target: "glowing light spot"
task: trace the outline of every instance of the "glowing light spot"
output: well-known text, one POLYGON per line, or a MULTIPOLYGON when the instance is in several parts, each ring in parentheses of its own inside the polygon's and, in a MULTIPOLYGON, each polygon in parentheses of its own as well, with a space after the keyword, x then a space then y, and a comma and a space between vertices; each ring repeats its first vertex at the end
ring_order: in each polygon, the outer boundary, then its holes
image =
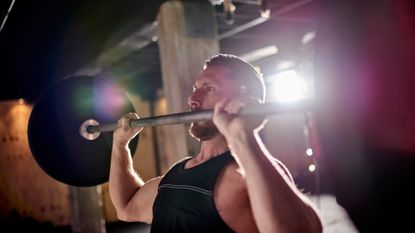
POLYGON ((309 32, 305 34, 302 38, 302 44, 305 44, 303 45, 310 43, 315 37, 316 33, 314 30, 313 32, 309 32))
POLYGON ((108 86, 103 86, 99 88, 99 92, 95 96, 95 102, 99 105, 96 105, 96 107, 102 115, 103 114, 109 116, 111 116, 115 114, 120 114, 123 110, 124 105, 125 106, 126 102, 124 94, 118 87, 114 86, 110 86, 106 85, 108 86))
POLYGON ((306 155, 308 156, 312 156, 313 155, 313 151, 312 148, 307 148, 306 151, 306 155))
POLYGON ((80 87, 79 88, 78 87, 74 93, 74 97, 73 95, 74 102, 73 102, 76 108, 76 110, 79 114, 86 115, 90 114, 91 109, 94 103, 93 104, 93 99, 91 98, 91 94, 87 87, 80 87))
POLYGON ((311 164, 308 166, 308 170, 311 172, 314 172, 316 169, 316 165, 315 164, 311 164))
POLYGON ((23 98, 19 98, 21 99, 18 99, 18 104, 24 104, 25 102, 23 98))
POLYGON ((97 80, 93 85, 87 86, 83 86, 77 87, 76 91, 74 92, 73 101, 76 112, 81 116, 86 116, 90 117, 93 116, 100 121, 110 120, 115 117, 117 118, 121 115, 125 115, 125 110, 129 102, 126 97, 124 91, 118 86, 112 83, 101 80, 97 80))
POLYGON ((307 98, 308 96, 308 87, 307 83, 305 79, 299 76, 297 72, 293 70, 286 70, 288 71, 283 71, 269 78, 272 82, 270 86, 270 99, 283 102, 291 102, 307 98))
POLYGON ((284 70, 292 68, 295 66, 295 62, 290 60, 282 60, 284 61, 280 61, 277 65, 277 69, 280 70, 284 70))
POLYGON ((271 13, 270 9, 268 9, 261 11, 261 13, 260 14, 262 18, 268 19, 270 17, 270 13, 271 13))

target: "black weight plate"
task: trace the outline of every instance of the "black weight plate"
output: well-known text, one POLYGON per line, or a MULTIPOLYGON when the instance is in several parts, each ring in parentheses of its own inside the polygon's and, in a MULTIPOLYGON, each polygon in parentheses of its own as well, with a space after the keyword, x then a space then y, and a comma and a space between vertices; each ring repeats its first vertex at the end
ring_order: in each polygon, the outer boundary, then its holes
MULTIPOLYGON (((73 186, 94 186, 108 181, 111 157, 112 137, 113 132, 102 133, 97 139, 91 141, 83 138, 79 133, 79 128, 83 122, 91 118, 102 124, 114 123, 126 113, 135 111, 125 92, 113 82, 107 79, 90 76, 73 76, 59 82, 39 99, 35 103, 29 119, 28 138, 31 151, 36 161, 43 170, 54 179, 73 186)), ((138 136, 129 144, 133 156, 138 143, 138 136)))

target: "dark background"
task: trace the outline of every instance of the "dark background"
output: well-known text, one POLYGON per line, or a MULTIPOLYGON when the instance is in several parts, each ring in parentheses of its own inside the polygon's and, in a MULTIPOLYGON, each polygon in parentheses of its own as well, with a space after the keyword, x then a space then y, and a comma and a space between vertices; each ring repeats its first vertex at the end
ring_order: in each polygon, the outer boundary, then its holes
MULTIPOLYGON (((143 1, 121 0, 114 1, 108 0, 79 0, 69 1, 57 0, 23 1, 16 0, 0 36, 0 100, 9 100, 23 98, 28 102, 32 102, 56 82, 67 76, 75 74, 79 70, 95 62, 99 55, 111 48, 132 33, 155 21, 158 9, 164 1, 160 0, 143 1)), ((268 5, 271 10, 271 17, 268 21, 220 40, 221 52, 232 53, 238 55, 273 44, 277 45, 280 53, 254 62, 263 69, 264 74, 275 72, 275 63, 284 60, 297 60, 301 51, 301 39, 304 34, 315 29, 315 2, 310 0, 305 1, 289 0, 271 0, 268 5)), ((161 86, 161 76, 157 43, 153 42, 143 48, 131 51, 128 55, 106 67, 106 69, 118 73, 114 77, 133 92, 139 92, 143 89, 153 90, 161 86)), ((222 5, 215 6, 219 34, 232 30, 245 23, 260 17, 260 7, 253 1, 241 0, 236 2, 235 21, 232 25, 226 24, 222 5)), ((3 20, 11 1, 3 0, 0 6, 0 15, 3 20)), ((206 0, 199 0, 198 2, 210 2, 206 0)))
MULTIPOLYGON (((55 82, 68 75, 72 74, 96 58, 111 42, 111 38, 126 25, 141 25, 145 22, 154 20, 160 1, 146 1, 145 7, 138 1, 112 1, 106 0, 102 1, 96 0, 80 1, 43 0, 39 1, 16 1, 0 36, 0 55, 1 89, 0 98, 3 100, 23 98, 31 102, 55 82)), ((1 1, 2 19, 11 1, 1 1)))

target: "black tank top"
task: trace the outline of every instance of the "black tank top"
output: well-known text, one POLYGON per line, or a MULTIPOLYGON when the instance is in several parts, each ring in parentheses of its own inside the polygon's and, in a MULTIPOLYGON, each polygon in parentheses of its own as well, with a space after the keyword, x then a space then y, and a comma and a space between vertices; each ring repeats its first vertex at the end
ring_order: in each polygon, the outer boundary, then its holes
POLYGON ((180 233, 218 233, 233 232, 224 222, 220 216, 216 208, 213 197, 213 191, 216 180, 221 170, 229 163, 234 160, 229 151, 223 154, 215 157, 201 164, 185 170, 185 164, 190 158, 186 159, 172 167, 162 180, 159 186, 158 193, 153 206, 153 220, 151 228, 151 233, 167 233, 171 232, 180 233))

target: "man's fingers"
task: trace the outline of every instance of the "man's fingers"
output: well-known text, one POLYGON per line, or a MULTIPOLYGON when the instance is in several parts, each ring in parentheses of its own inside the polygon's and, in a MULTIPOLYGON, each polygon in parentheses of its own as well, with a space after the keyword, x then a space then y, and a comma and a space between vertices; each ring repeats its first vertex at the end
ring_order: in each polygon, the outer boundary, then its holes
POLYGON ((246 104, 243 102, 237 101, 235 101, 230 103, 225 107, 225 111, 229 113, 230 114, 236 114, 240 113, 240 111, 244 108, 246 104))
POLYGON ((242 96, 240 96, 240 97, 232 99, 232 100, 228 102, 224 109, 224 111, 225 111, 230 114, 239 114, 244 107, 245 107, 247 102, 245 98, 242 96))
MULTIPOLYGON (((130 121, 133 119, 139 119, 139 117, 137 113, 133 113, 131 112, 125 115, 121 118, 118 121, 118 128, 124 128, 122 129, 127 130, 132 129, 130 125, 130 121)), ((138 130, 141 131, 141 129, 138 130)))
POLYGON ((228 102, 228 100, 226 99, 222 99, 222 100, 215 104, 214 108, 214 112, 217 113, 223 112, 228 102))

